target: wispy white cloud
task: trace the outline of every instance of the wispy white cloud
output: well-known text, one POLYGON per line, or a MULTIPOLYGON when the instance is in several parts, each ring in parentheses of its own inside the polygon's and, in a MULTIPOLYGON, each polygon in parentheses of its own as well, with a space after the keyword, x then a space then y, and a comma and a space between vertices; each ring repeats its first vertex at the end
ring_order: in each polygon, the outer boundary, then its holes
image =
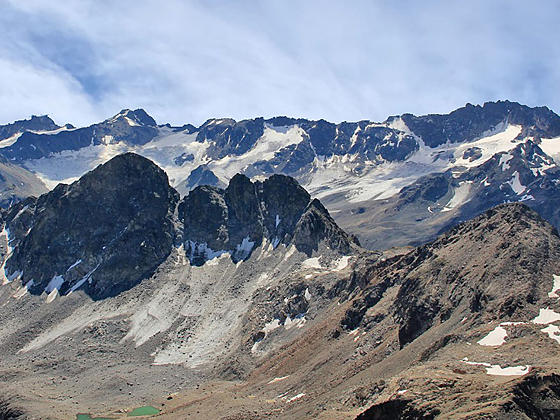
POLYGON ((556 1, 540 1, 539 6, 506 0, 461 2, 432 0, 424 2, 356 1, 352 3, 284 0, 252 1, 78 1, 56 2, 11 0, 0 22, 6 36, 0 42, 0 97, 5 105, 0 115, 2 122, 36 113, 50 113, 59 122, 87 123, 109 116, 124 107, 143 107, 160 122, 199 123, 210 117, 231 116, 238 119, 259 116, 288 115, 335 120, 382 119, 391 114, 445 112, 469 102, 477 103, 503 98, 560 109, 556 93, 560 87, 560 45, 556 42, 555 29, 560 12, 556 1))

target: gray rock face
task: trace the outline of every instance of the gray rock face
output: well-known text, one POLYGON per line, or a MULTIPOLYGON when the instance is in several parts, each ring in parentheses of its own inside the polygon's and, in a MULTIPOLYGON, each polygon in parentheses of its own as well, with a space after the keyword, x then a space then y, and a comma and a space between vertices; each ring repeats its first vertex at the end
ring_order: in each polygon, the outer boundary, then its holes
POLYGON ((336 225, 324 207, 316 200, 311 201, 309 194, 292 178, 280 175, 274 175, 263 182, 252 183, 245 175, 235 175, 225 190, 208 186, 197 187, 183 200, 179 207, 179 216, 184 224, 185 249, 192 263, 196 265, 203 264, 207 259, 224 252, 229 252, 235 262, 247 258, 255 247, 260 246, 266 238, 274 247, 281 243, 286 245, 294 244, 297 249, 309 255, 318 248, 320 242, 326 241, 331 248, 344 252, 349 251, 353 240, 336 225))
POLYGON ((264 130, 264 122, 263 118, 259 118, 252 120, 246 120, 238 122, 232 119, 209 120, 198 129, 197 140, 203 142, 210 139, 213 143, 208 153, 211 158, 218 159, 228 155, 239 155, 248 151, 262 135, 264 130))
POLYGON ((87 174, 71 185, 61 184, 51 192, 40 197, 37 201, 24 204, 25 212, 17 217, 11 211, 6 220, 16 242, 14 251, 6 266, 8 273, 21 272, 23 283, 32 282, 29 290, 34 293, 50 292, 56 288, 61 295, 81 286, 94 300, 113 295, 131 287, 153 271, 170 253, 174 239, 172 216, 178 196, 168 183, 166 174, 149 160, 133 154, 126 154, 117 157, 87 174), (27 228, 29 232, 23 232, 23 227, 27 228))
MULTIPOLYGON (((560 241, 557 231, 529 207, 519 203, 511 203, 497 206, 469 221, 456 226, 432 242, 417 248, 408 254, 372 266, 367 264, 359 276, 376 279, 365 291, 362 299, 355 301, 342 323, 346 328, 353 329, 377 322, 366 315, 367 310, 375 305, 387 289, 395 285, 400 285, 391 313, 399 325, 399 343, 401 348, 411 342, 432 326, 445 321, 457 308, 468 307, 471 312, 490 317, 512 317, 524 315, 528 306, 536 306, 536 296, 546 295, 545 287, 536 274, 545 269, 539 265, 545 260, 556 264, 554 257, 560 251, 556 248, 560 241)), ((367 284, 364 280, 357 283, 367 284)))

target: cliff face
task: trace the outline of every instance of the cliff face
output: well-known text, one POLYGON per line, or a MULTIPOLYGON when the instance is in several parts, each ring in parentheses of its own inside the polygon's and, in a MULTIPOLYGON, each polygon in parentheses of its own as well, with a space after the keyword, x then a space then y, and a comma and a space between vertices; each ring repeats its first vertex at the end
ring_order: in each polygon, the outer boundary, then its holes
POLYGON ((281 175, 274 175, 263 182, 251 182, 245 175, 236 175, 231 180, 227 188, 223 190, 215 187, 203 186, 195 188, 182 202, 179 207, 179 216, 184 225, 185 250, 193 264, 200 265, 213 256, 226 252, 230 253, 234 261, 242 260, 248 257, 254 248, 261 246, 265 240, 275 249, 279 244, 289 245, 294 244, 297 249, 309 255, 318 249, 319 243, 326 241, 330 247, 343 253, 349 252, 353 243, 352 239, 338 227, 318 200, 311 200, 310 195, 292 178, 281 175))

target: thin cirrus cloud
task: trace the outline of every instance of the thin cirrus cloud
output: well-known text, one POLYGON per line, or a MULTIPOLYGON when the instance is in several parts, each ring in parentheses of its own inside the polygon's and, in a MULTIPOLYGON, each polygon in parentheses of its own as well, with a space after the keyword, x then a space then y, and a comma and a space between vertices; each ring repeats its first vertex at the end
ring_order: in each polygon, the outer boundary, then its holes
POLYGON ((5 122, 35 114, 50 114, 58 123, 71 122, 79 126, 103 119, 125 108, 143 107, 160 122, 200 124, 210 117, 250 118, 260 116, 288 115, 334 121, 368 119, 380 120, 397 113, 447 112, 468 102, 479 103, 489 100, 505 99, 560 109, 556 93, 560 87, 560 44, 556 42, 555 29, 560 12, 556 1, 541 1, 538 8, 527 2, 506 0, 461 2, 448 0, 419 2, 363 1, 350 2, 273 0, 261 1, 123 1, 91 0, 59 2, 9 0, 3 7, 0 22, 4 35, 0 41, 0 97, 3 104, 0 121, 5 122))

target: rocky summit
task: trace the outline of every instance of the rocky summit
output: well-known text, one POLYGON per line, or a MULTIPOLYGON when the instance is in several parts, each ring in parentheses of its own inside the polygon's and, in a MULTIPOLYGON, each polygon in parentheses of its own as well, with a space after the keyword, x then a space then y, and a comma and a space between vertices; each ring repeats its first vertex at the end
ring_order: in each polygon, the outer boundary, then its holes
POLYGON ((61 184, 52 191, 5 214, 5 221, 13 253, 4 265, 9 278, 19 276, 31 293, 53 293, 66 294, 81 287, 92 297, 101 298, 116 294, 135 285, 145 276, 150 274, 169 254, 174 243, 173 216, 174 207, 178 200, 178 194, 169 186, 166 174, 148 159, 129 153, 117 157, 100 166, 71 185, 61 184))
POLYGON ((312 200, 307 192, 292 178, 281 175, 274 175, 262 182, 252 182, 245 176, 239 174, 233 177, 225 190, 209 186, 197 187, 188 194, 179 206, 179 216, 184 225, 185 250, 192 263, 200 265, 208 259, 225 252, 230 253, 234 261, 246 259, 255 247, 260 247, 265 241, 275 248, 281 243, 287 246, 293 243, 297 249, 311 256, 312 252, 317 250, 320 243, 325 240, 330 247, 344 253, 349 253, 355 241, 339 228, 318 200, 312 200))

